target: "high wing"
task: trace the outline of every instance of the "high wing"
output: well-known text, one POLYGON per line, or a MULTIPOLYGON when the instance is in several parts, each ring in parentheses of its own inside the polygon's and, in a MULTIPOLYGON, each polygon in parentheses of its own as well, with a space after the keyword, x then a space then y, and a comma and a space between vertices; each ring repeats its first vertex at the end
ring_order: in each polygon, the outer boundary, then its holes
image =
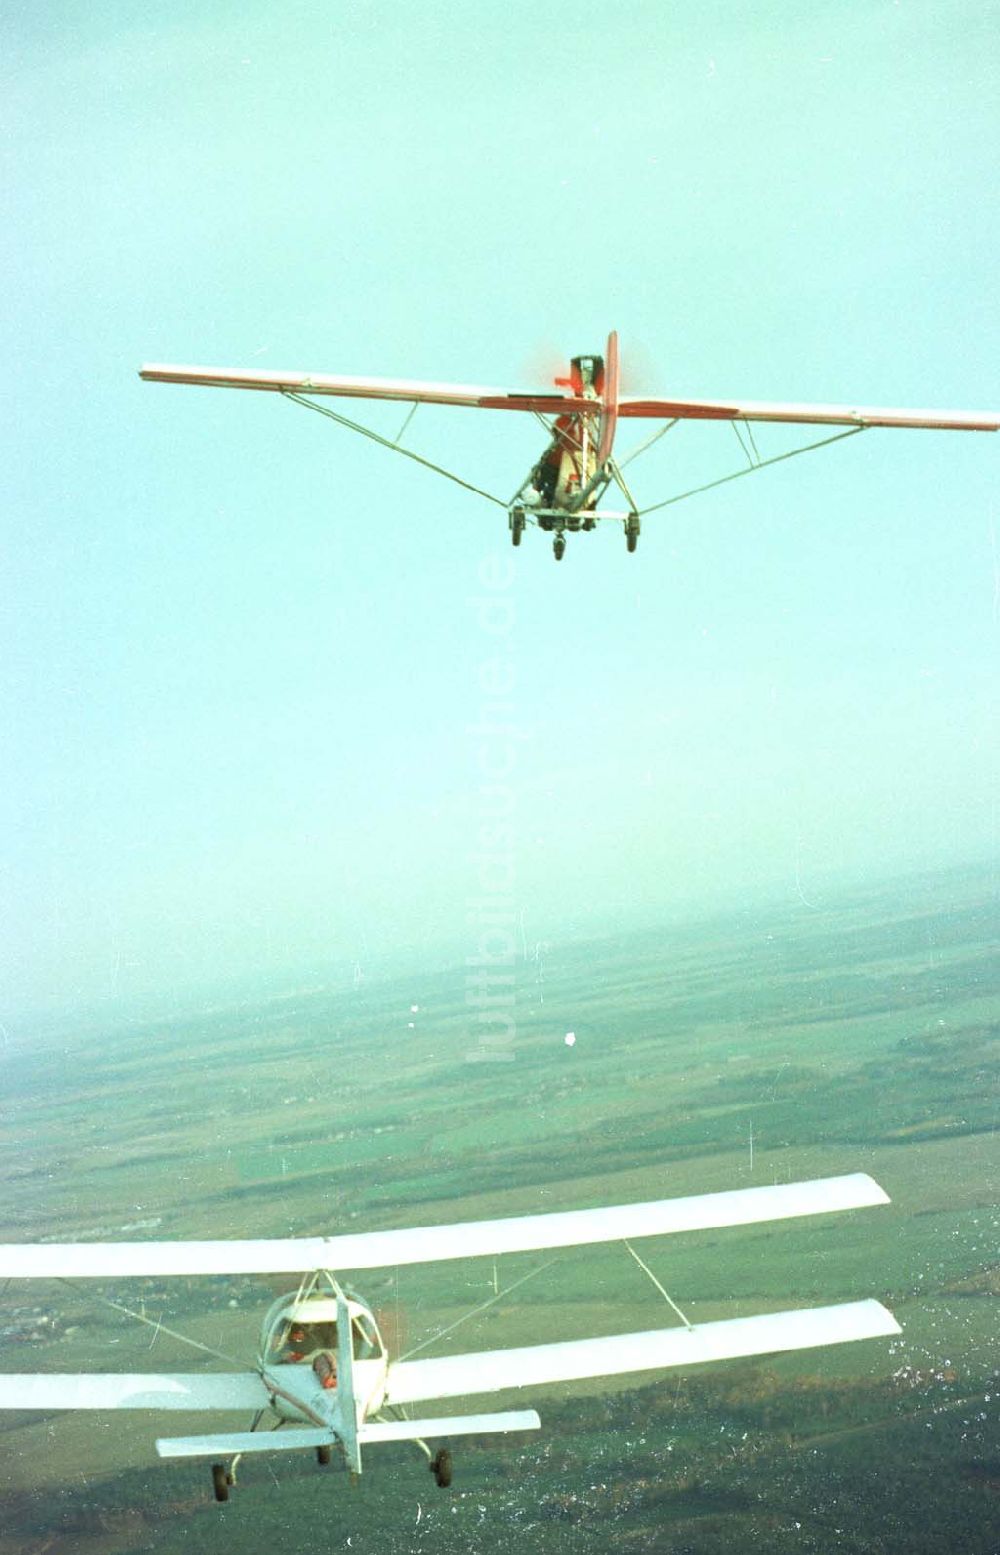
MULTIPOLYGON (((612 431, 615 414, 609 405, 559 390, 515 391, 492 387, 398 379, 364 378, 329 374, 154 364, 145 364, 139 371, 144 381, 380 400, 389 400, 561 415, 572 413, 596 415, 604 409, 612 431)), ((841 405, 745 401, 649 397, 624 397, 617 402, 617 418, 740 420, 829 425, 992 431, 1000 430, 1000 414, 989 412, 854 407, 841 405)), ((617 351, 609 374, 617 385, 617 351)))
POLYGON ((249 1371, 245 1373, 161 1374, 0 1374, 0 1409, 60 1411, 65 1410, 115 1410, 122 1409, 200 1411, 255 1411, 268 1407, 270 1394, 259 1376, 249 1371))
POLYGON ((312 1269, 355 1270, 565 1247, 770 1221, 888 1203, 888 1195, 865 1173, 626 1205, 447 1225, 310 1238, 262 1240, 0 1245, 0 1278, 130 1277, 303 1272, 312 1269))
POLYGON ((991 412, 945 411, 926 409, 859 408, 842 405, 745 401, 681 400, 643 397, 621 399, 618 406, 618 417, 626 418, 732 420, 865 427, 889 427, 951 430, 996 431, 1000 428, 1000 414, 991 412))
POLYGON ((426 403, 443 405, 542 412, 560 415, 576 411, 595 414, 601 409, 598 401, 555 390, 538 392, 519 392, 490 387, 395 379, 349 377, 337 375, 279 371, 258 371, 204 367, 144 364, 138 375, 146 381, 354 398, 426 403))
POLYGON ((900 1333, 899 1326, 887 1309, 873 1299, 853 1303, 773 1313, 683 1327, 520 1348, 455 1355, 434 1359, 396 1362, 389 1367, 386 1398, 390 1404, 473 1395, 555 1382, 688 1366, 727 1359, 816 1347, 900 1333))

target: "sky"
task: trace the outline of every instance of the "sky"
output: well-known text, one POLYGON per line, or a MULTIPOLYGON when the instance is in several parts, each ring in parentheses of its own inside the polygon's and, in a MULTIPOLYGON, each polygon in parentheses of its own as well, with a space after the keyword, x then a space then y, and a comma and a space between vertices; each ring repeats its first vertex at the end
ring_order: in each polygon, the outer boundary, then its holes
MULTIPOLYGON (((634 557, 613 525, 574 539, 559 567, 537 531, 514 554, 501 509, 276 397, 141 383, 136 368, 151 360, 543 387, 565 359, 621 333, 626 391, 997 410, 996 181, 1000 46, 993 8, 960 0, 750 0, 728 3, 318 0, 73 5, 8 5, 3 22, 3 602, 0 683, 0 1014, 178 993, 222 979, 474 956, 485 914, 514 915, 523 946, 758 899, 821 905, 833 882, 996 860, 997 436, 876 430, 650 515, 634 557)), ((506 499, 541 452, 542 430, 527 417, 423 408, 406 433, 410 445, 506 499)), ((729 426, 678 428, 628 473, 642 506, 742 466, 729 426)), ((355 414, 394 437, 399 409, 356 405, 355 414)), ((765 456, 804 438, 770 426, 757 439, 765 456)))

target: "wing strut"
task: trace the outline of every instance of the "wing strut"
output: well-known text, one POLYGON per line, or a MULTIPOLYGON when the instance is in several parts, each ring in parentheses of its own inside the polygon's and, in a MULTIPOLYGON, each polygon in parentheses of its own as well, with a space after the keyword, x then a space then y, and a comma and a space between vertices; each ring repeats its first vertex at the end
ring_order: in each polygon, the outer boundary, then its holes
POLYGON ((678 494, 640 510, 640 517, 664 508, 775 464, 834 443, 867 430, 867 426, 860 425, 809 444, 751 464, 747 467, 678 494))
POLYGON ((674 1301, 661 1283, 652 1272, 648 1266, 634 1249, 628 1240, 624 1238, 623 1245, 638 1265, 649 1278, 652 1283, 673 1311, 682 1321, 686 1328, 692 1329, 693 1325, 686 1315, 674 1301))
MULTIPOLYGON (((281 389, 280 392, 284 398, 311 409, 327 417, 342 426, 366 437, 389 450, 396 452, 445 477, 471 492, 479 495, 506 510, 508 505, 499 498, 420 455, 381 435, 372 429, 354 421, 324 405, 318 404, 303 394, 291 389, 281 389)), ((412 410, 399 433, 401 437, 412 417, 412 410)))

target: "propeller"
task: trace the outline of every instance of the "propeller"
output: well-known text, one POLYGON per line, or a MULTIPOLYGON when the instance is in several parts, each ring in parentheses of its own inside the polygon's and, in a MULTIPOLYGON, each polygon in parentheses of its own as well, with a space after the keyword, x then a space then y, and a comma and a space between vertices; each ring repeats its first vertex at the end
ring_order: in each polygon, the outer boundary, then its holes
POLYGON ((569 354, 562 351, 560 347, 550 341, 540 341, 527 353, 520 365, 520 370, 528 387, 550 389, 558 378, 569 376, 569 354))
MULTIPOLYGON (((653 353, 642 341, 634 337, 626 337, 621 344, 621 393, 630 396, 638 396, 655 392, 660 387, 653 353)), ((529 387, 550 388, 556 381, 568 379, 571 353, 562 351, 559 346, 550 341, 540 340, 526 354, 520 365, 526 383, 529 387)), ((585 355, 590 349, 603 354, 603 341, 581 341, 578 349, 585 355)))
POLYGON ((633 397, 655 393, 660 387, 653 354, 643 342, 630 336, 620 343, 620 387, 623 394, 633 397))

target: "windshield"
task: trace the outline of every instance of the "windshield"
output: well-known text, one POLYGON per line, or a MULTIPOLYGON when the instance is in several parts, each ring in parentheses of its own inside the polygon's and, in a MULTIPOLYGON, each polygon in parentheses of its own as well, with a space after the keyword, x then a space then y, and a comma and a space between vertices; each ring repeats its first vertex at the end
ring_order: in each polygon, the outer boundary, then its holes
POLYGON ((293 1362, 306 1360, 319 1351, 337 1351, 337 1323, 332 1321, 312 1322, 293 1320, 282 1325, 276 1332, 273 1343, 273 1352, 276 1359, 293 1362))

